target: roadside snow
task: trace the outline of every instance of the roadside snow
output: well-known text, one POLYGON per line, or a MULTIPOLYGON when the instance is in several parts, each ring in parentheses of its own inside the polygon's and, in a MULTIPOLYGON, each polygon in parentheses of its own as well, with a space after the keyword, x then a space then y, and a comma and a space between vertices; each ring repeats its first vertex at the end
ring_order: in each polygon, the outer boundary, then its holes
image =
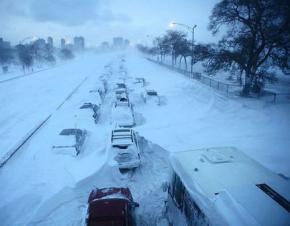
POLYGON ((143 150, 141 157, 142 165, 133 173, 121 174, 118 169, 108 164, 108 154, 109 136, 113 126, 110 124, 112 104, 115 97, 113 89, 121 74, 119 71, 121 56, 113 54, 85 56, 71 64, 45 72, 41 76, 19 79, 0 85, 0 98, 5 108, 0 108, 0 150, 8 150, 38 121, 52 113, 51 118, 33 137, 0 171, 1 192, 0 190, 0 225, 80 225, 85 219, 87 199, 92 188, 97 187, 125 186, 129 187, 135 200, 140 203, 137 213, 139 226, 166 225, 163 215, 164 202, 167 194, 162 191, 162 183, 168 181, 169 171, 168 155, 172 152, 214 146, 234 146, 241 150, 275 172, 290 176, 290 140, 288 136, 290 129, 290 104, 277 105, 267 104, 254 99, 226 98, 204 85, 186 78, 181 75, 151 63, 134 52, 127 52, 123 66, 128 71, 125 81, 129 91, 129 97, 133 105, 136 126, 134 130, 138 132, 143 150), (65 128, 87 129, 88 133, 84 150, 78 157, 54 152, 52 148, 59 136, 59 132, 65 128), (96 125, 92 118, 85 119, 79 107, 85 102, 99 100, 90 90, 96 90, 101 84, 100 77, 107 79, 109 90, 101 107, 101 117, 96 125), (146 81, 146 88, 155 89, 164 101, 159 105, 152 101, 144 102, 140 94, 145 91, 141 84, 135 84, 135 77, 143 77, 146 81), (57 110, 56 109, 77 85, 87 78, 71 97, 57 110), (104 66, 110 61, 112 76, 101 76, 105 71, 104 66))
POLYGON ((132 76, 143 77, 150 82, 149 86, 154 88, 161 95, 165 96, 167 100, 167 104, 163 106, 154 108, 150 105, 135 105, 136 111, 141 112, 144 118, 149 120, 137 129, 145 137, 155 143, 157 143, 165 149, 171 152, 215 146, 232 146, 236 147, 275 172, 284 174, 290 177, 290 140, 288 135, 290 130, 290 104, 275 104, 265 103, 259 100, 253 99, 245 99, 237 97, 228 98, 218 93, 214 90, 194 80, 191 80, 177 73, 171 71, 132 54, 127 56, 127 60, 129 72, 132 76))
POLYGON ((0 146, 0 159, 8 152, 16 148, 15 144, 37 125, 55 111, 55 110, 75 87, 82 82, 87 75, 93 75, 97 72, 93 63, 94 61, 101 60, 101 57, 83 56, 78 59, 60 67, 45 71, 39 72, 38 76, 29 76, 3 83, 0 83, 0 100, 1 104, 0 113, 0 135, 1 139, 0 146))

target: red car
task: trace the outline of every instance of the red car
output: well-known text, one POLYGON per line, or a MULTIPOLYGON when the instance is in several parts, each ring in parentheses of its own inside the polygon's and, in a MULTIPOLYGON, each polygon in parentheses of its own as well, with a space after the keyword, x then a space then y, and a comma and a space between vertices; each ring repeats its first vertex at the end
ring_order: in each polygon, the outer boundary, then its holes
POLYGON ((87 218, 86 220, 87 226, 135 226, 135 218, 134 209, 140 205, 132 200, 133 198, 129 189, 127 188, 103 188, 101 189, 96 189, 91 192, 88 201, 88 205, 87 218))

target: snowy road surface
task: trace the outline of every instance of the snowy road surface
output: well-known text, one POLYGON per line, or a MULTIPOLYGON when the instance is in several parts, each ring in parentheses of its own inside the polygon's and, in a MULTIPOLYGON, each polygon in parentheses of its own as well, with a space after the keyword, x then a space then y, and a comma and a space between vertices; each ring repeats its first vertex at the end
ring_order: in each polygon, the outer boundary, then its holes
POLYGON ((0 85, 1 108, 0 113, 0 151, 11 149, 27 132, 48 115, 53 114, 49 120, 0 171, 0 221, 2 225, 79 225, 83 219, 88 194, 93 187, 120 186, 129 186, 136 201, 141 204, 137 212, 139 225, 166 225, 162 218, 162 209, 166 194, 162 192, 161 184, 168 179, 169 169, 167 158, 169 152, 213 146, 235 146, 275 172, 290 176, 290 141, 289 137, 290 125, 290 104, 274 105, 252 100, 236 98, 227 98, 218 94, 210 88, 149 62, 134 52, 127 52, 125 57, 126 61, 124 64, 128 73, 126 83, 129 87, 130 100, 134 105, 136 124, 135 130, 144 138, 144 151, 142 157, 142 165, 134 174, 122 175, 115 169, 107 165, 107 147, 111 128, 110 119, 113 96, 111 89, 102 104, 99 124, 94 124, 92 119, 83 120, 78 113, 78 108, 95 94, 88 92, 100 85, 98 78, 105 70, 103 66, 112 61, 113 75, 107 79, 111 88, 119 76, 120 54, 87 55, 61 67, 42 72, 38 75, 12 81, 0 85), (52 149, 59 132, 65 127, 86 129, 89 135, 85 145, 85 151, 78 156, 65 155, 52 149), (152 100, 145 104, 141 98, 142 86, 134 83, 134 77, 145 77, 148 88, 155 89, 162 97, 161 106, 152 100), (71 97, 57 111, 56 109, 76 86, 86 77, 88 78, 71 97))

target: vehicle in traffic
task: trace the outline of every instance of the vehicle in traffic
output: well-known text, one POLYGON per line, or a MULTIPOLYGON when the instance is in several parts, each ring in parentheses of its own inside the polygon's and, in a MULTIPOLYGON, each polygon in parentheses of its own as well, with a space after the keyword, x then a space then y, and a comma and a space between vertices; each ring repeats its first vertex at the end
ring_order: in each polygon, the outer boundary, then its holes
POLYGON ((145 89, 141 94, 141 98, 143 99, 144 103, 150 102, 152 101, 159 105, 160 105, 160 98, 157 92, 158 91, 156 91, 152 89, 145 89))
POLYGON ((136 84, 141 83, 143 87, 146 85, 146 81, 145 78, 141 77, 137 77, 136 79, 135 77, 135 82, 134 83, 136 84))
POLYGON ((66 154, 70 154, 74 152, 75 152, 77 156, 79 153, 83 151, 84 143, 87 135, 87 131, 85 130, 79 129, 73 128, 75 129, 69 128, 71 129, 63 129, 60 133, 59 135, 61 135, 57 141, 55 141, 59 144, 52 146, 53 149, 57 149, 61 150, 61 153, 66 154))
POLYGON ((177 152, 171 155, 172 177, 168 187, 168 200, 166 206, 166 214, 170 224, 174 226, 210 226, 217 225, 228 226, 233 225, 237 226, 252 225, 266 226, 289 225, 290 219, 289 213, 290 209, 289 201, 290 199, 290 181, 274 173, 236 149, 231 147, 219 147, 187 151, 177 152))
POLYGON ((79 108, 82 109, 88 109, 92 111, 92 115, 91 115, 93 118, 95 123, 97 123, 99 119, 100 115, 100 107, 99 105, 93 104, 89 102, 90 103, 85 103, 79 108))
POLYGON ((127 88, 126 84, 122 82, 118 82, 117 84, 116 82, 116 88, 119 89, 123 89, 121 88, 126 89, 127 89, 127 88))
POLYGON ((112 131, 111 138, 111 151, 115 161, 117 162, 119 169, 133 169, 139 167, 141 163, 140 154, 140 150, 136 133, 131 129, 121 128, 117 128, 112 131))
POLYGON ((131 192, 128 188, 122 188, 112 187, 110 188, 94 189, 90 194, 88 200, 88 204, 86 222, 86 226, 136 226, 136 220, 135 211, 136 207, 140 207, 138 203, 134 202, 131 192))
POLYGON ((115 107, 122 106, 128 107, 131 108, 131 104, 130 104, 128 96, 122 95, 124 96, 122 96, 116 100, 114 105, 115 107))
POLYGON ((135 119, 134 115, 133 110, 130 106, 121 106, 121 108, 118 104, 117 106, 112 108, 111 121, 113 125, 116 125, 120 127, 126 127, 130 128, 135 126, 135 119))
POLYGON ((116 100, 117 98, 117 100, 121 98, 128 97, 127 90, 126 88, 119 88, 115 90, 116 100))

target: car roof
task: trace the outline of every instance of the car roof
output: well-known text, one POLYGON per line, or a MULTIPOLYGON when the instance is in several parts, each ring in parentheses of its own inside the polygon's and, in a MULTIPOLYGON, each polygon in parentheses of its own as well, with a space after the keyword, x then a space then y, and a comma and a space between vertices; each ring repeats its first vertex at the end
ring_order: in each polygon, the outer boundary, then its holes
POLYGON ((109 198, 112 199, 113 196, 111 195, 118 195, 113 197, 117 198, 122 198, 122 197, 129 200, 129 201, 133 201, 133 199, 130 191, 129 188, 121 187, 122 188, 116 187, 111 187, 109 188, 95 189, 91 191, 88 201, 89 203, 93 201, 93 200, 97 200, 109 198))
POLYGON ((147 89, 146 91, 147 95, 151 95, 154 96, 158 95, 157 91, 156 91, 152 89, 147 89))
POLYGON ((71 128, 67 129, 63 129, 60 133, 60 135, 79 135, 83 133, 83 130, 74 128, 71 128))

